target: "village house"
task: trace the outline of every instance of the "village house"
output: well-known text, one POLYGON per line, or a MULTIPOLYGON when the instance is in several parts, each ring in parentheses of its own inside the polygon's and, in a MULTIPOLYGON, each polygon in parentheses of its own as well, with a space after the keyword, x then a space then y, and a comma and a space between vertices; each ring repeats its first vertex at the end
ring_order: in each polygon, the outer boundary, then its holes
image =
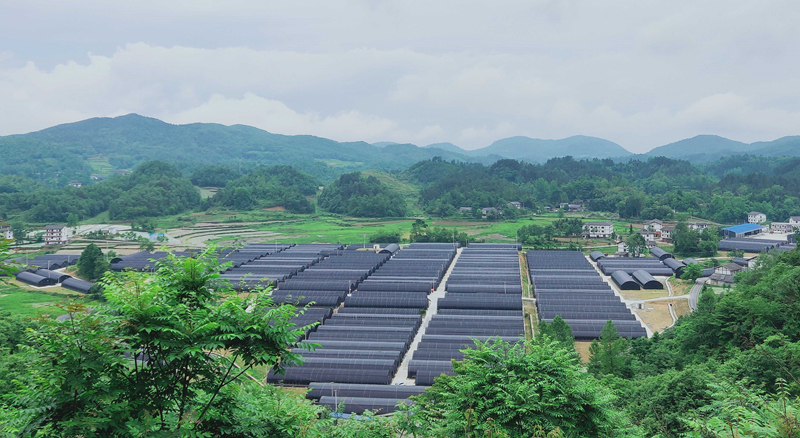
POLYGON ((774 222, 770 224, 770 230, 775 233, 785 233, 783 234, 793 233, 795 228, 791 223, 785 222, 774 222))
POLYGON ((13 231, 10 227, 6 227, 4 228, 0 228, 0 239, 13 240, 13 231))
POLYGON ((657 219, 652 219, 654 220, 649 220, 644 222, 643 227, 643 229, 653 231, 660 231, 663 227, 663 223, 661 220, 657 219))
POLYGON ((640 234, 644 239, 646 243, 649 247, 655 246, 656 238, 657 234, 661 234, 650 230, 644 229, 642 230, 637 230, 636 233, 640 234))
POLYGON ((71 237, 71 233, 69 229, 66 225, 47 225, 45 228, 44 240, 47 245, 56 245, 67 244, 71 237))
POLYGON ((792 225, 795 228, 800 229, 800 216, 791 216, 788 223, 792 225))
POLYGON ((661 240, 664 242, 671 242, 672 238, 671 235, 673 231, 674 233, 675 227, 673 226, 662 226, 661 233, 661 240))
POLYGON ((706 222, 687 222, 686 224, 688 228, 692 229, 693 230, 700 231, 704 230, 708 228, 710 224, 706 222))
POLYGON ((745 266, 733 262, 716 267, 713 274, 709 278, 709 284, 715 285, 734 284, 734 275, 747 269, 745 266))
POLYGON ((508 206, 514 207, 518 209, 520 209, 522 208, 522 204, 520 202, 512 201, 513 202, 508 202, 508 206))
POLYGON ((584 237, 593 238, 610 238, 614 231, 613 228, 613 222, 588 222, 583 225, 583 233, 584 237))
POLYGON ((584 211, 584 207, 582 204, 568 203, 560 203, 560 208, 565 211, 571 211, 580 212, 584 211))
POLYGON ((748 222, 751 223, 758 224, 763 223, 767 221, 767 216, 763 213, 755 211, 752 211, 748 213, 748 222))
POLYGON ((482 215, 485 218, 489 216, 489 215, 498 216, 502 214, 500 210, 494 207, 487 207, 481 209, 482 215))

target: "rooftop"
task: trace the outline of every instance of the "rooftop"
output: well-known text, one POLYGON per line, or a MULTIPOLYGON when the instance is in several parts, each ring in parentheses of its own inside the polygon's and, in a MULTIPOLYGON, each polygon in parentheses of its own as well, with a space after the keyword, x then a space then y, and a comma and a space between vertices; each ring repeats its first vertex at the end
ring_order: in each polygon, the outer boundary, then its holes
POLYGON ((745 223, 747 224, 742 224, 729 227, 723 228, 723 231, 727 231, 735 233, 744 233, 757 230, 763 228, 761 225, 757 224, 745 223))

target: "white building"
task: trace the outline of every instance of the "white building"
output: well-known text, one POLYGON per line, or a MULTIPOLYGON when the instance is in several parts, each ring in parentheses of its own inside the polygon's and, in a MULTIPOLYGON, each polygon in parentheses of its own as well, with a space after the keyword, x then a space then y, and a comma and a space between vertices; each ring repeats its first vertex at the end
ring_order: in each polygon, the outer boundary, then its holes
POLYGON ((767 218, 765 214, 760 212, 754 211, 752 211, 748 213, 748 222, 758 224, 763 223, 767 221, 767 218))
POLYGON ((657 219, 652 219, 654 220, 649 220, 644 222, 643 227, 643 229, 653 231, 661 231, 663 227, 663 223, 661 220, 657 219))
POLYGON ((44 240, 47 245, 52 245, 67 244, 71 237, 71 233, 69 229, 66 225, 47 225, 45 228, 44 240))
POLYGON ((791 224, 787 222, 774 222, 770 224, 770 230, 775 233, 782 233, 789 234, 794 232, 795 227, 791 224))
POLYGON ((661 237, 662 241, 667 242, 671 241, 671 233, 674 232, 675 227, 673 226, 662 226, 661 233, 661 237))
POLYGON ((688 228, 692 229, 693 230, 701 231, 706 229, 709 227, 709 223, 703 222, 687 222, 686 224, 688 228))
POLYGON ((644 239, 645 241, 648 246, 654 246, 656 241, 656 234, 654 231, 648 230, 644 229, 646 230, 638 230, 637 233, 641 235, 644 239))
POLYGON ((0 239, 13 240, 13 230, 9 227, 5 228, 0 228, 0 239))
POLYGON ((613 222, 588 222, 583 225, 583 233, 585 237, 592 238, 610 238, 613 232, 613 222))
POLYGON ((800 216, 791 216, 788 223, 792 225, 794 227, 800 229, 800 216))
POLYGON ((508 202, 508 206, 514 207, 518 209, 520 209, 522 208, 522 204, 520 202, 512 201, 513 202, 508 202))

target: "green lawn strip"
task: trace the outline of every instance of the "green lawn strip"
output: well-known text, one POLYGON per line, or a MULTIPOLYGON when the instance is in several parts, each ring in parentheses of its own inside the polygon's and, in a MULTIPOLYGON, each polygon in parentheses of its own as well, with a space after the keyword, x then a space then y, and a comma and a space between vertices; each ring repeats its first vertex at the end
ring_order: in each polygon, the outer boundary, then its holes
POLYGON ((71 299, 65 296, 52 295, 23 289, 12 285, 0 285, 0 309, 19 315, 30 317, 35 317, 43 314, 58 315, 66 313, 62 310, 54 305, 64 303, 71 299))

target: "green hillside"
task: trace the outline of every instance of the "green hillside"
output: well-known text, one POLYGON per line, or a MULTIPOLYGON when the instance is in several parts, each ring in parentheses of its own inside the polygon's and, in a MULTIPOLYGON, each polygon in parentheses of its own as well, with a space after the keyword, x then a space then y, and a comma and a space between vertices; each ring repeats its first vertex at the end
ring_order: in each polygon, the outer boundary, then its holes
POLYGON ((701 135, 655 148, 644 155, 649 156, 661 156, 684 159, 694 162, 712 162, 722 157, 747 154, 771 157, 788 156, 800 156, 800 136, 789 136, 766 142, 745 143, 713 135, 701 135))
POLYGON ((0 154, 9 158, 0 164, 0 174, 21 174, 36 179, 58 178, 88 181, 90 175, 104 176, 115 170, 132 168, 144 161, 156 159, 177 163, 181 168, 190 170, 202 164, 237 163, 249 167, 261 164, 291 164, 330 181, 339 174, 354 170, 371 169, 386 171, 401 171, 416 162, 438 156, 450 160, 474 160, 463 155, 435 148, 421 148, 407 144, 393 144, 377 147, 364 142, 342 142, 306 135, 291 136, 274 134, 248 126, 239 125, 229 126, 201 123, 175 126, 153 118, 130 114, 114 118, 95 118, 73 123, 60 125, 28 134, 0 137, 0 154), (98 169, 98 163, 107 163, 108 168, 98 169))
POLYGON ((496 155, 513 159, 522 159, 534 162, 546 162, 549 158, 571 156, 577 158, 612 158, 629 156, 631 153, 616 143, 596 137, 576 136, 555 140, 534 139, 522 136, 517 136, 499 140, 484 148, 469 151, 468 154, 474 156, 487 155, 496 155))

